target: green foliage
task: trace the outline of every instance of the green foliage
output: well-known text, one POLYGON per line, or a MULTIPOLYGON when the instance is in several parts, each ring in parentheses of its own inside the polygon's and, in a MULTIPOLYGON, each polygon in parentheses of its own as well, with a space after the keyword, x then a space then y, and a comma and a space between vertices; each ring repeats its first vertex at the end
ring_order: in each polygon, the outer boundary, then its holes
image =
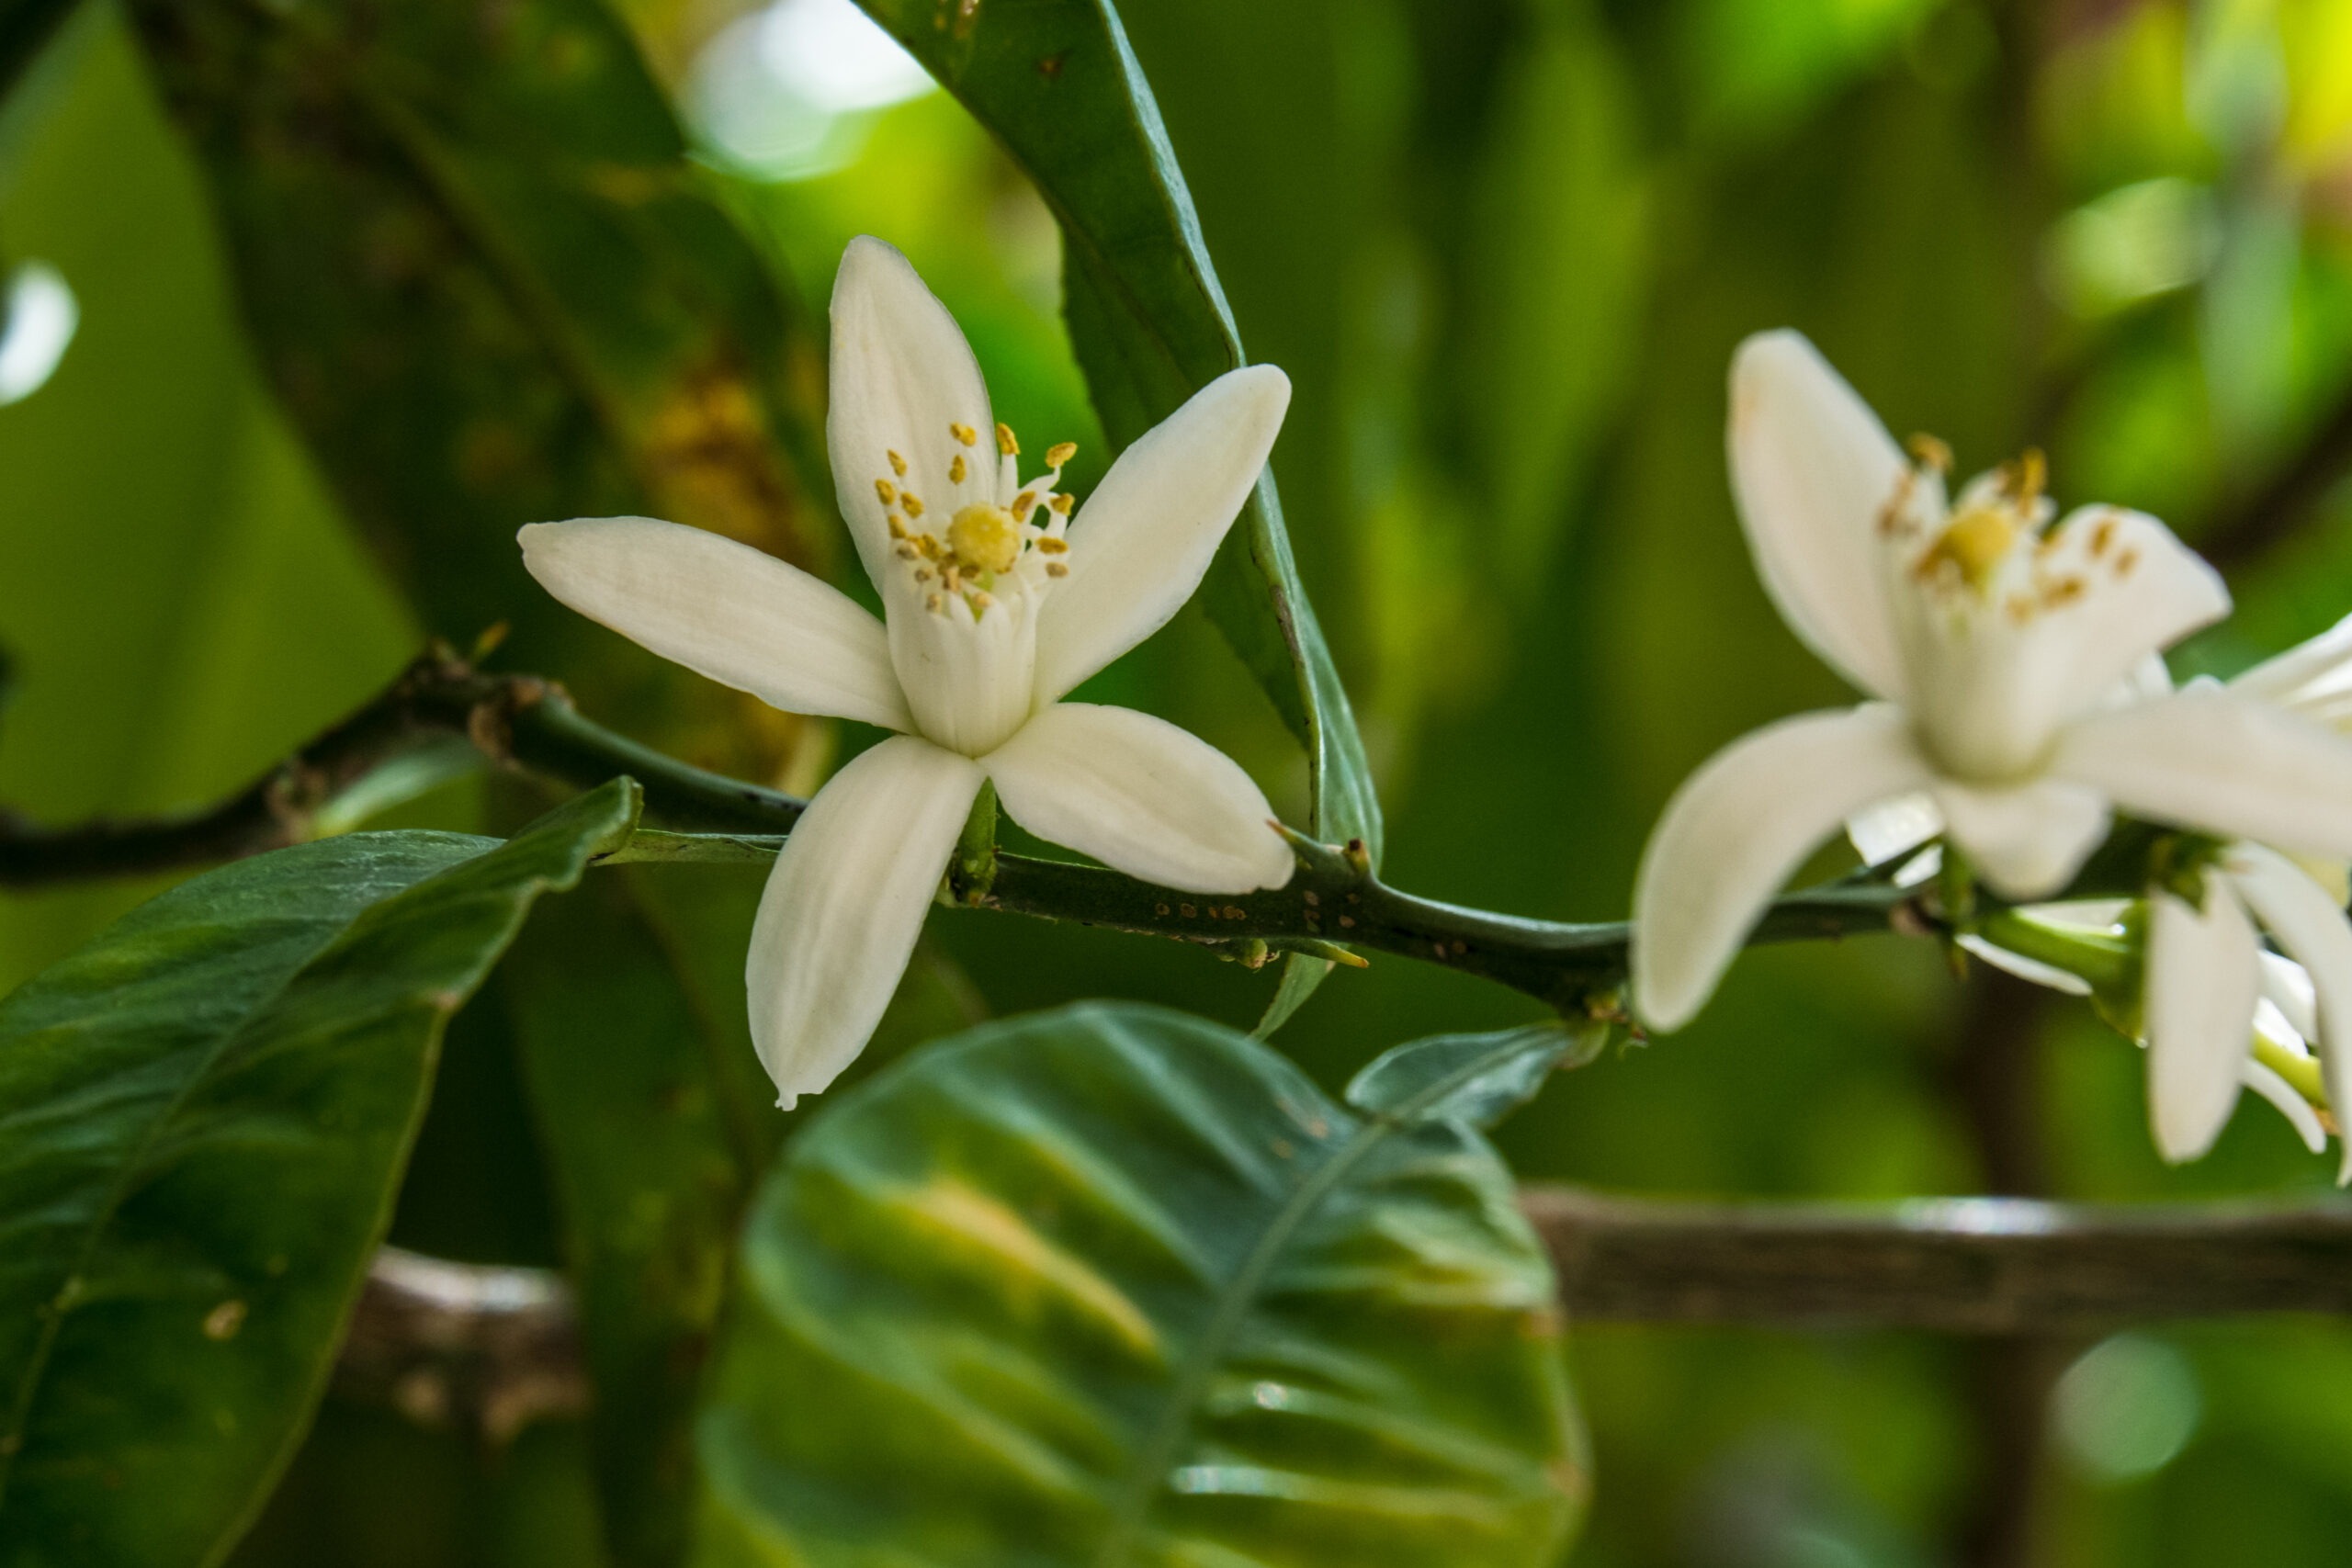
POLYGON ((1396 1046, 1366 1066, 1348 1085, 1344 1099, 1357 1109, 1408 1125, 1420 1121, 1451 1120, 1487 1129, 1538 1093, 1552 1072, 1585 1065, 1600 1053, 1609 1037, 1608 1026, 1595 1024, 1574 1030, 1557 1024, 1492 1033, 1438 1036, 1396 1046))
POLYGON ((982 1028, 931 1048, 820 1115, 767 1181, 747 1228, 744 1279, 701 1433, 710 1485, 706 1563, 1122 1564, 1185 1562, 1550 1564, 1579 1508, 1586 1477, 1560 1361, 1549 1264, 1511 1202, 1508 1172, 1460 1122, 1352 1118, 1279 1057, 1230 1031, 1162 1010, 1091 1003, 982 1028))
POLYGON ((0 1365, 12 1372, 0 1442, 0 1549, 8 1563, 190 1564, 215 1561, 248 1521, 288 1457, 320 1389, 353 1292, 385 1225, 447 1021, 481 983, 540 891, 574 884, 593 854, 626 837, 637 816, 636 788, 625 779, 569 804, 507 844, 440 834, 361 835, 288 851, 213 872, 147 905, 0 1007, 0 1365))

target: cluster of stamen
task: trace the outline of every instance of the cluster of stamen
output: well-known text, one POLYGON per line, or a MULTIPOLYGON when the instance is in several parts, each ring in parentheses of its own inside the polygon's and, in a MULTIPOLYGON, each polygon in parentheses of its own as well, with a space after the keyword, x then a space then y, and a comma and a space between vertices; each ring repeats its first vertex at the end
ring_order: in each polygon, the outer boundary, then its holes
MULTIPOLYGON (((876 495, 885 506, 894 555, 910 565, 914 581, 925 590, 925 607, 933 613, 945 614, 950 599, 962 599, 977 622, 994 604, 1006 578, 1024 591, 1036 585, 1030 563, 1040 563, 1046 580, 1068 577, 1066 525, 1073 507, 1073 497, 1050 488, 1058 482, 1061 468, 1077 454, 1075 443, 1058 443, 1046 451, 1047 472, 1019 492, 1008 507, 979 500, 955 508, 941 533, 917 530, 930 505, 904 486, 909 463, 895 449, 887 453, 891 474, 874 479, 876 495)), ((975 476, 975 462, 966 455, 978 445, 979 432, 956 421, 948 425, 948 435, 962 450, 953 452, 947 472, 951 486, 962 487, 975 476)), ((994 427, 998 453, 1008 472, 1022 450, 1012 428, 1001 423, 994 427)))
POLYGON ((2004 612, 2018 625, 2081 599, 2093 586, 2085 568, 2104 568, 2121 580, 2137 566, 2137 550, 2113 548, 2120 525, 2114 514, 2098 516, 2082 555, 2059 553, 2080 525, 2054 532, 2046 528, 2056 509, 2046 496, 2048 471, 2043 453, 2032 449, 1969 485, 1951 512, 1936 521, 1933 536, 1920 540, 1929 522, 1914 503, 1928 477, 1948 475, 1953 459, 1950 447, 1931 435, 1917 435, 1908 444, 1917 467, 1907 469, 1878 516, 1880 535, 1917 552, 1909 565, 1910 576, 1930 589, 1989 601, 1997 590, 2008 589, 2000 601, 2004 612), (2023 581, 2004 570, 2022 540, 2032 540, 2032 552, 2023 581))

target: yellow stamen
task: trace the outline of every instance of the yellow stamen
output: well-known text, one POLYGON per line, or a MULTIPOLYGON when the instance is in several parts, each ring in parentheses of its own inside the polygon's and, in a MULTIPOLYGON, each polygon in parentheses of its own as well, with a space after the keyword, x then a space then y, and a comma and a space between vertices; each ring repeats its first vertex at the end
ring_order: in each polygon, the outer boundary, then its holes
POLYGON ((2030 508, 2042 493, 2046 486, 2048 474, 2046 457, 2039 448, 2029 448, 2009 471, 2017 502, 2020 508, 2030 508))
POLYGON ((1035 540, 1035 547, 1041 553, 1051 555, 1065 553, 1069 548, 1068 541, 1064 538, 1048 536, 1035 540))
POLYGON ((890 479, 878 478, 875 481, 876 491, 881 502, 887 506, 893 504, 896 499, 896 490, 890 479))
POLYGON ((967 447, 975 445, 978 437, 974 428, 959 422, 954 422, 949 424, 950 434, 960 444, 967 447))
POLYGON ((1023 543, 1019 524, 1011 513, 1001 507, 981 503, 964 507, 956 513, 948 529, 947 541, 957 560, 969 570, 994 572, 1008 571, 1019 558, 1023 543))
POLYGON ((1025 522, 1029 513, 1035 505, 1035 493, 1031 491, 1023 491, 1015 498, 1011 510, 1016 521, 1025 522))
POLYGON ((901 492, 900 500, 906 513, 910 518, 920 518, 924 511, 924 503, 913 492, 901 492))
POLYGON ((1050 498, 1048 504, 1055 513, 1067 516, 1070 513, 1073 504, 1073 500, 1069 494, 1057 492, 1050 498))
POLYGON ((959 454, 953 458, 949 473, 952 483, 959 484, 965 482, 967 473, 967 462, 964 457, 959 454))
POLYGON ((1953 455, 1950 446, 1933 434, 1915 434, 1906 444, 1914 458, 1922 466, 1939 473, 1949 473, 1953 464, 1953 455))
POLYGON ((1069 573, 1070 568, 1065 561, 1054 560, 1046 563, 1046 570, 1049 577, 1057 578, 1067 577, 1069 573))
POLYGON ((1064 466, 1076 456, 1078 448, 1075 443, 1065 442, 1055 445, 1048 449, 1046 458, 1048 468, 1057 469, 1064 466))
POLYGON ((1001 456, 1018 456, 1020 449, 1016 437, 1010 426, 1002 423, 997 423, 995 429, 996 437, 1001 456))
POLYGON ((895 540, 904 540, 908 536, 903 522, 896 513, 888 516, 887 522, 890 536, 895 540))
POLYGON ((901 479, 907 474, 907 464, 902 456, 894 450, 887 452, 888 460, 895 474, 901 479))
POLYGON ((2016 540, 2019 529, 2016 514, 2007 506, 1977 507, 1954 516, 1931 547, 1921 557, 1917 570, 1919 576, 1928 577, 1948 562, 1970 586, 1982 592, 2016 540))

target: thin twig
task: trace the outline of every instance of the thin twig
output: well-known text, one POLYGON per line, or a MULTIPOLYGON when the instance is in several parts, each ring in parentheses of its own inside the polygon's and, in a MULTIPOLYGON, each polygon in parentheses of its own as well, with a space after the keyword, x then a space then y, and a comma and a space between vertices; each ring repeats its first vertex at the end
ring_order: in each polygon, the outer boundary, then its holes
MULTIPOLYGON (((2352 1203, 2089 1207, 1998 1198, 1931 1199, 1876 1205, 1715 1203, 1610 1196, 1562 1186, 1530 1185, 1519 1201, 1555 1260, 1562 1305, 1572 1321, 1829 1328, 1905 1328, 1977 1337, 2083 1332, 2138 1321, 2289 1313, 2352 1312, 2352 1203)), ((370 1270, 337 1371, 337 1392, 368 1403, 389 1404, 422 1423, 502 1439, 534 1419, 578 1414, 588 1401, 568 1285, 549 1270, 446 1263, 387 1247, 370 1270)))

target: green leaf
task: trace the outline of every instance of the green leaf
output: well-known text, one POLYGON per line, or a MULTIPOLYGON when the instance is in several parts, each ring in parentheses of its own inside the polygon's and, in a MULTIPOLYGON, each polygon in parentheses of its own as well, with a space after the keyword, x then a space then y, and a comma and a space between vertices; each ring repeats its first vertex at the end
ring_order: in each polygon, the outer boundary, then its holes
POLYGON ((130 0, 127 7, 170 109, 194 145, 211 186, 263 365, 346 508, 415 599, 427 628, 464 643, 494 622, 512 622, 511 658, 561 676, 597 712, 730 771, 771 777, 800 727, 738 694, 719 692, 566 611, 526 576, 513 536, 520 523, 636 512, 708 528, 813 566, 832 526, 806 506, 797 475, 820 471, 821 351, 815 335, 688 160, 675 119, 626 28, 598 0, 526 0, 480 7, 130 0))
POLYGON ((1609 1037, 1606 1024, 1590 1024, 1576 1030, 1550 1023, 1508 1032, 1434 1036, 1396 1046, 1363 1068, 1346 1087, 1345 1100, 1359 1110, 1406 1124, 1432 1120, 1454 1120, 1485 1129, 1535 1096, 1552 1072, 1586 1064, 1598 1055, 1609 1037))
POLYGON ((1139 1563, 1542 1565, 1555 1562, 1579 1511, 1585 1469, 1563 1369, 1549 1262, 1514 1205, 1509 1173, 1477 1134, 1457 1122, 1359 1122, 1273 1053, 1206 1021, 1138 1005, 1086 1004, 978 1029, 921 1054, 819 1115, 765 1183, 747 1231, 742 1283, 701 1430, 711 1495, 702 1538, 707 1562, 1109 1568, 1139 1563))
MULTIPOLYGON (((1234 320, 1200 233, 1197 215, 1154 100, 1110 0, 1034 0, 1014 9, 966 5, 950 13, 933 0, 859 0, 1020 160, 1057 218, 1063 235, 1065 306, 1075 348, 1109 440, 1124 448, 1216 376, 1247 362, 1234 320)), ((1204 609, 1248 666, 1308 756, 1312 830, 1330 840, 1362 840, 1377 865, 1383 850, 1383 821, 1363 744, 1332 658, 1300 584, 1271 468, 1218 555, 1202 589, 1204 609)), ((1292 955, 1264 1031, 1269 1032, 1303 1002, 1329 970, 1319 960, 1292 955)))
POLYGON ((252 1517, 305 1427, 367 1262, 383 1232, 447 1018, 477 987, 540 891, 572 885, 594 852, 626 835, 638 811, 635 785, 623 779, 574 801, 507 843, 431 832, 356 835, 278 852, 209 873, 145 905, 0 1006, 0 1368, 8 1368, 0 1437, 0 1564, 161 1565, 215 1562, 252 1517))

